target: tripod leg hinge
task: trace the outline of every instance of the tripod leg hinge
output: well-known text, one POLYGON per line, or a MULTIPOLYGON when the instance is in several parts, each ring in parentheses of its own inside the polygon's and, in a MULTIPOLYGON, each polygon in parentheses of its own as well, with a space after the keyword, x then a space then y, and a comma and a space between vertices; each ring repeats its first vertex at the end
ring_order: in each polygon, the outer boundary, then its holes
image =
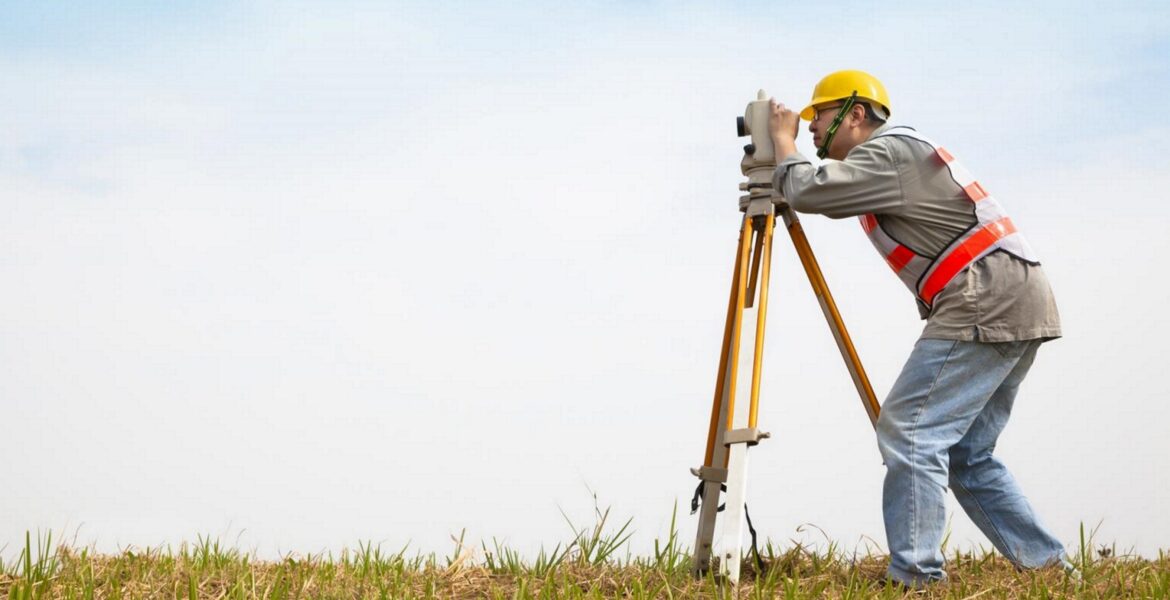
POLYGON ((745 443, 751 446, 757 445, 760 441, 771 437, 770 433, 761 431, 757 428, 742 428, 728 431, 724 433, 723 442, 726 447, 735 444, 745 443))
POLYGON ((696 468, 691 468, 690 472, 702 481, 709 481, 722 483, 726 483, 727 479, 727 469, 704 466, 696 468))

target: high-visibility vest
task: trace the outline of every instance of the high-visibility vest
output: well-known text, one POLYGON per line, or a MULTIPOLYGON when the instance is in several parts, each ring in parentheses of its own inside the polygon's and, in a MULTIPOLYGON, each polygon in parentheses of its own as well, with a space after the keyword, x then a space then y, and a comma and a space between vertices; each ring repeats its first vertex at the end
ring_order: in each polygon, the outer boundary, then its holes
POLYGON ((1025 261, 1039 264, 1036 255, 1022 234, 1017 230, 1000 205, 949 152, 909 127, 894 127, 876 137, 901 136, 925 142, 934 150, 935 156, 949 171, 952 178, 975 206, 976 223, 949 242, 937 256, 932 257, 919 254, 898 242, 883 229, 875 215, 867 214, 859 217, 863 228, 874 246, 901 280, 927 309, 931 309, 935 298, 957 275, 974 262, 996 250, 1003 250, 1025 261))

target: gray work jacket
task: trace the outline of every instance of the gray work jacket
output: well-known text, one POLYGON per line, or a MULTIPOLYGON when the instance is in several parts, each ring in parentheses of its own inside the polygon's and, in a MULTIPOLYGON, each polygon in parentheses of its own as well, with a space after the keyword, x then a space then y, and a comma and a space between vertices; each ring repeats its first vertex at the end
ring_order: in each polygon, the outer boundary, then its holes
MULTIPOLYGON (((874 214, 885 231, 918 254, 936 257, 952 240, 977 222, 973 204, 945 167, 934 158, 934 150, 923 142, 899 136, 876 137, 890 127, 884 124, 866 141, 854 147, 842 161, 826 160, 816 167, 799 152, 786 157, 777 165, 772 182, 795 211, 837 218, 874 214)), ((1061 337, 1060 319, 1048 281, 1039 264, 1030 264, 1004 252, 993 252, 957 275, 935 298, 930 312, 919 305, 920 316, 928 321, 920 337, 969 341, 1000 342, 1061 337)))

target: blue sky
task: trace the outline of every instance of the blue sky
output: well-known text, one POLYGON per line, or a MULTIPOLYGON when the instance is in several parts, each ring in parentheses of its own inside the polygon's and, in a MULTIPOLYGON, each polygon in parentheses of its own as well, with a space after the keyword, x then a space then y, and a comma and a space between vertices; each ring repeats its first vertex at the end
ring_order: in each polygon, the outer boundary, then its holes
MULTIPOLYGON (((761 86, 791 104, 803 104, 819 76, 842 67, 869 69, 889 87, 896 121, 915 126, 954 150, 1004 203, 1042 255, 1064 317, 1067 337, 1044 348, 1001 449, 1040 510, 1070 545, 1081 522, 1102 523, 1101 536, 1147 553, 1167 546, 1170 458, 1158 341, 1170 332, 1163 314, 1170 292, 1158 276, 1166 260, 1167 118, 1156 103, 1167 95, 1170 11, 1161 3, 983 3, 976 6, 841 4, 602 3, 569 5, 478 3, 77 4, 21 2, 0 7, 0 273, 8 284, 0 302, 0 433, 13 460, 0 469, 13 490, 0 513, 0 547, 37 528, 65 529, 103 548, 176 542, 203 533, 235 535, 264 553, 320 551, 365 539, 440 551, 452 531, 507 538, 526 551, 564 539, 560 512, 588 519, 591 488, 639 528, 634 542, 647 549, 693 484, 686 472, 701 453, 733 239, 741 141, 732 134, 733 119, 761 86)), ((882 537, 879 504, 881 470, 867 425, 792 254, 778 248, 762 423, 777 434, 753 456, 752 513, 774 539, 789 539, 801 523, 813 522, 847 545, 882 537)), ((880 394, 888 388, 921 328, 909 297, 884 270, 854 223, 808 217, 805 224, 880 394)), ((957 541, 985 543, 961 513, 953 521, 957 541)))

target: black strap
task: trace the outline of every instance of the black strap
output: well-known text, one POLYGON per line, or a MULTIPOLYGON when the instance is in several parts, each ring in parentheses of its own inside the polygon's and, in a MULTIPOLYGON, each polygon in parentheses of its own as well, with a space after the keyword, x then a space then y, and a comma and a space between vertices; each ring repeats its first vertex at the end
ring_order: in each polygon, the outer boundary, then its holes
MULTIPOLYGON (((700 481, 694 493, 691 503, 691 515, 695 514, 698 510, 701 502, 705 481, 700 481)), ((720 484, 720 489, 723 493, 727 491, 726 484, 720 484)), ((725 509, 725 505, 720 505, 717 510, 717 512, 721 512, 725 509)))
POLYGON ((746 502, 744 505, 744 511, 752 541, 752 550, 755 556, 759 576, 764 573, 765 567, 759 552, 757 542, 757 533, 751 521, 746 502))
MULTIPOLYGON (((752 551, 754 555, 759 574, 764 572, 765 566, 758 549, 758 539, 757 532, 751 520, 747 505, 745 502, 744 509, 745 516, 751 537, 752 541, 752 551)), ((691 503, 691 515, 695 514, 700 507, 705 481, 700 481, 694 493, 691 503)), ((727 491, 726 484, 720 484, 720 489, 723 493, 727 491)), ((723 512, 726 506, 723 504, 718 507, 717 512, 723 512)))

